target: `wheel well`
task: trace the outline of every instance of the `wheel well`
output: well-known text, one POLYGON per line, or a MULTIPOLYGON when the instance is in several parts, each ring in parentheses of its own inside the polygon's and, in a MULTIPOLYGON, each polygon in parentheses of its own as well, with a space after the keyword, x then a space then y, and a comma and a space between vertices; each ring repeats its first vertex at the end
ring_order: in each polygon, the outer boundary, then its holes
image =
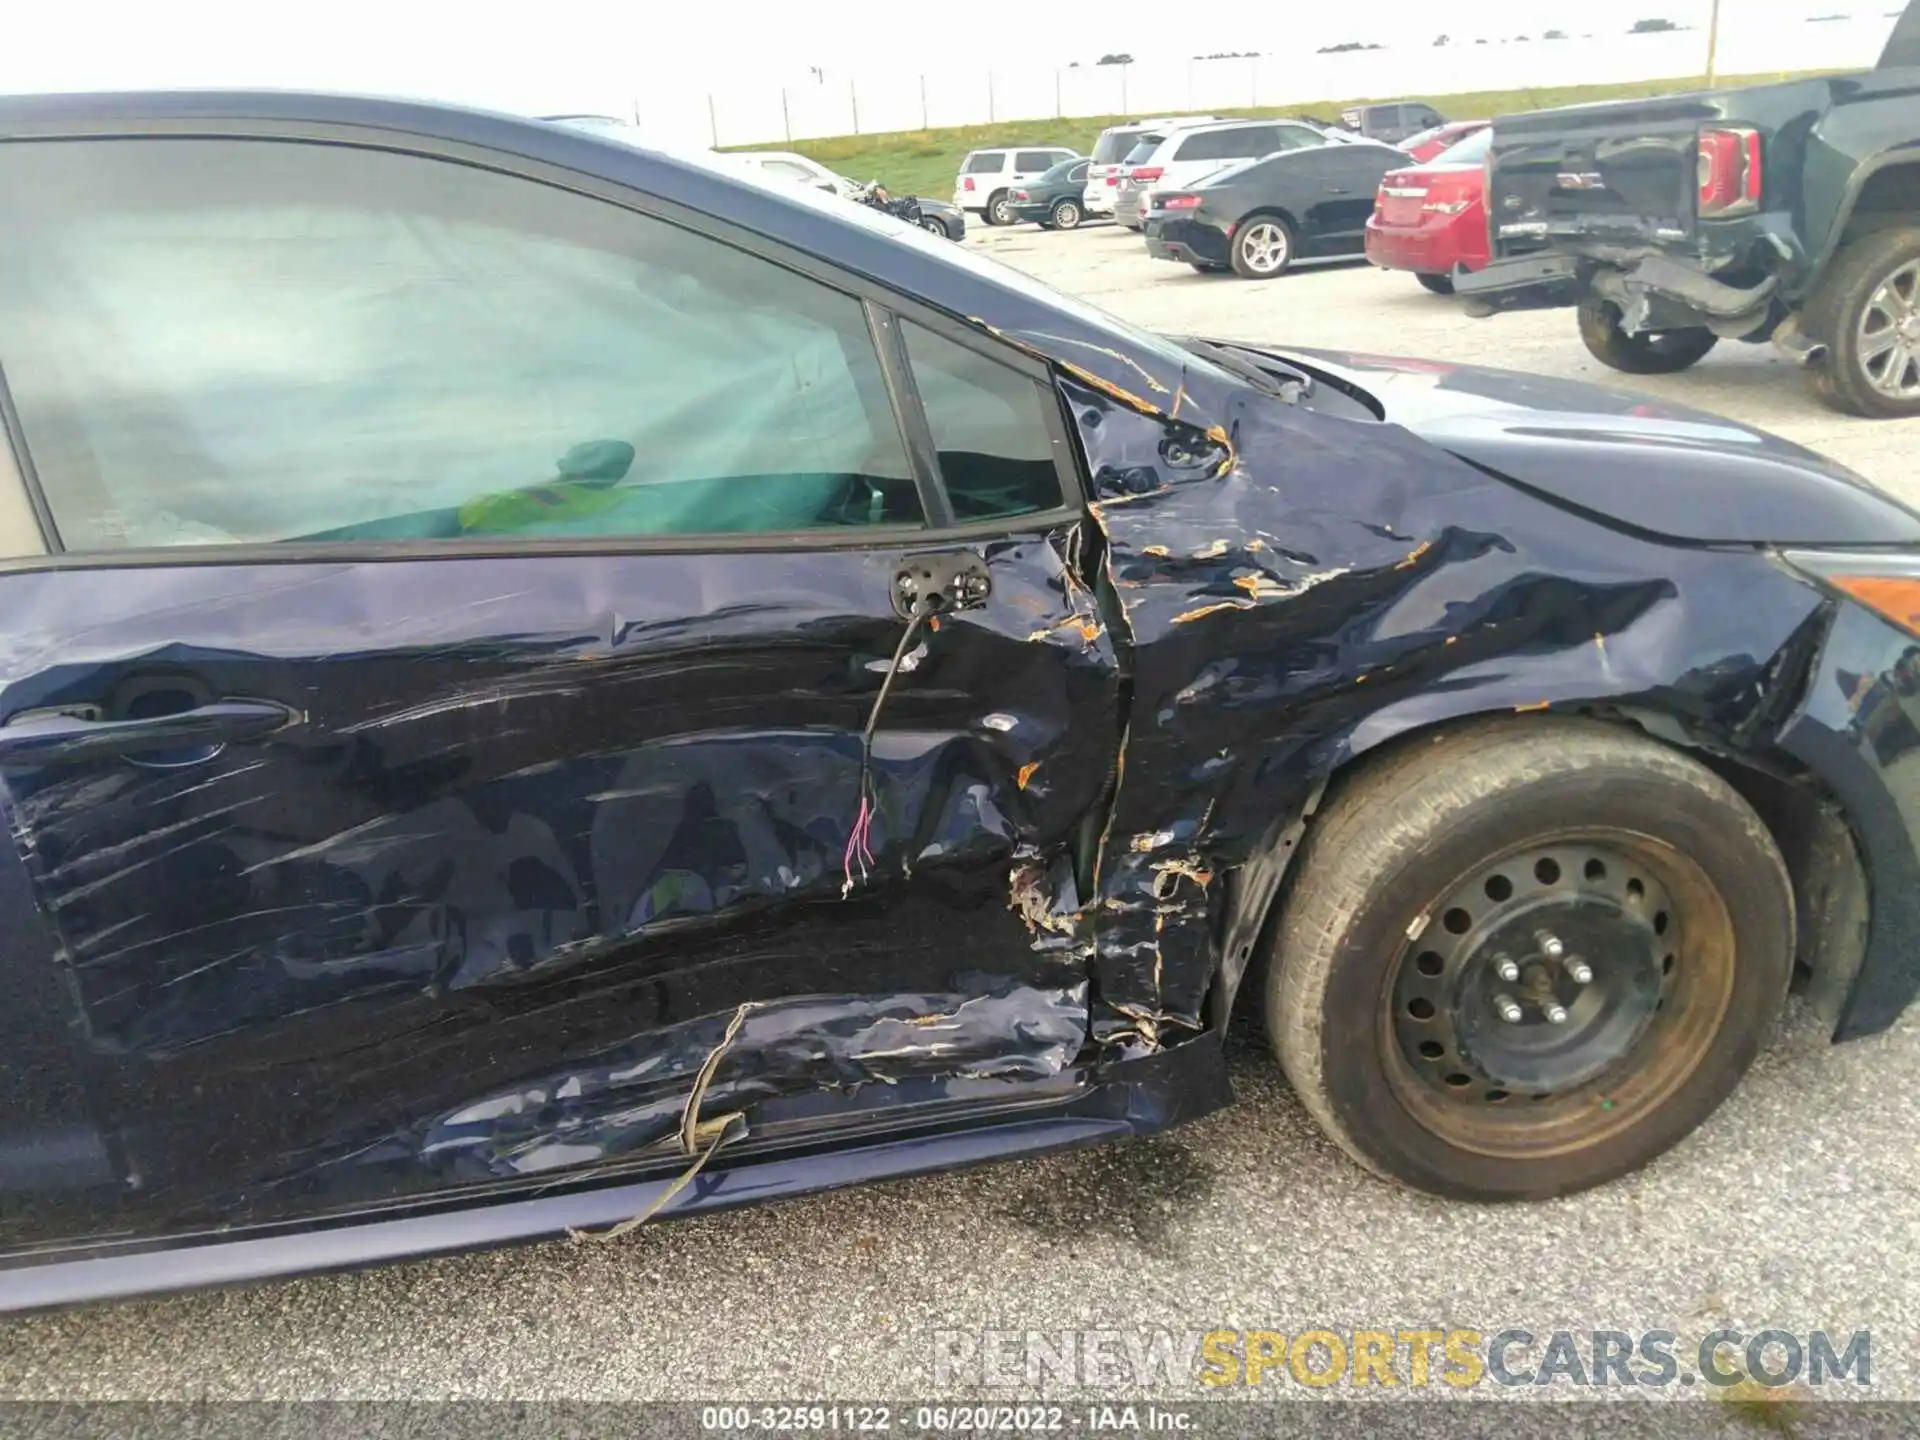
POLYGON ((1842 246, 1883 230, 1920 222, 1920 161, 1886 166, 1869 177, 1858 194, 1838 243, 1842 246))
POLYGON ((1861 853, 1837 801, 1818 780, 1782 754, 1736 757, 1687 742, 1671 718, 1596 710, 1556 712, 1554 716, 1469 715, 1404 732, 1348 760, 1334 770, 1307 818, 1280 836, 1282 872, 1258 923, 1251 961, 1232 992, 1229 1013, 1216 1013, 1218 1028, 1246 1010, 1239 997, 1263 989, 1263 968, 1273 930, 1286 906, 1297 873, 1290 863, 1319 813, 1338 801, 1342 791, 1359 777, 1417 747, 1464 729, 1497 726, 1519 729, 1573 716, 1629 730, 1701 763, 1725 780, 1754 810, 1770 832, 1786 864, 1794 894, 1796 924, 1795 987, 1829 1026, 1836 1025, 1865 953, 1870 893, 1861 853))
POLYGON ((1235 223, 1235 232, 1236 237, 1244 227, 1255 220, 1266 218, 1274 218, 1284 221, 1297 238, 1299 227, 1297 219, 1285 208, 1274 206, 1264 206, 1248 213, 1235 223))

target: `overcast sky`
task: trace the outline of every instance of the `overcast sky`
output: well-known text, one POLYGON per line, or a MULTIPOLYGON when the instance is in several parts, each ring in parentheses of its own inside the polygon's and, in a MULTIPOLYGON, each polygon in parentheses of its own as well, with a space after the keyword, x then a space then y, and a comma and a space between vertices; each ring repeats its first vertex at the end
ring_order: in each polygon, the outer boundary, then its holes
MULTIPOLYGON (((1511 37, 1559 27, 1575 35, 1621 33, 1644 16, 1704 27, 1711 0, 1356 0, 1348 4, 1169 5, 1166 0, 967 0, 960 5, 888 0, 684 4, 650 0, 526 0, 491 11, 468 0, 333 0, 297 7, 256 0, 10 0, 0 43, 0 91, 205 86, 309 87, 425 96, 520 111, 615 110, 650 84, 687 93, 730 82, 800 78, 815 64, 843 76, 881 65, 921 72, 1094 61, 1105 51, 1190 55, 1245 49, 1276 55, 1348 40, 1427 45, 1443 30, 1458 39, 1511 37)), ((1750 26, 1837 12, 1868 15, 1892 9, 1905 0, 1723 0, 1724 25, 1750 26)))

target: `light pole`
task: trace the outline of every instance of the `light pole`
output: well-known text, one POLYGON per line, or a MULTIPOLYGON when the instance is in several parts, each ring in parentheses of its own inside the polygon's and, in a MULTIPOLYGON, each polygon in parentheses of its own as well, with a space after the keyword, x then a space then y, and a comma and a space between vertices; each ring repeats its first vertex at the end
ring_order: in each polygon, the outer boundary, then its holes
POLYGON ((1712 0, 1709 30, 1709 40, 1706 67, 1706 83, 1709 88, 1714 85, 1716 72, 1718 31, 1720 18, 1721 0, 1712 0))

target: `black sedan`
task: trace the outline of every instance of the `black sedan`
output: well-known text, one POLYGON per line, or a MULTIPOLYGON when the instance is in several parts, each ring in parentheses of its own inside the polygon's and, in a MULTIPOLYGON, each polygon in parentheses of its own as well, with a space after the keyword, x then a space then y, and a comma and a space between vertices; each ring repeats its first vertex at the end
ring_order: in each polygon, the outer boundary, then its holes
POLYGON ((1080 158, 1061 162, 1048 170, 1038 179, 1010 195, 1012 213, 1017 221, 1038 223, 1042 228, 1069 230, 1078 228, 1085 218, 1084 194, 1091 160, 1080 158))
POLYGON ((1156 258, 1186 263, 1203 272, 1231 271, 1246 279, 1274 279, 1301 261, 1364 256, 1366 226, 1382 176, 1407 160, 1403 152, 1369 140, 1289 151, 1233 166, 1184 191, 1156 192, 1146 234, 1148 252, 1156 258))
POLYGON ((1649 1162, 1712 1113, 1765 1043, 1796 973, 1837 1039, 1884 1031, 1920 987, 1920 517, 1813 454, 1727 421, 1605 390, 1490 371, 1149 334, 862 208, 530 121, 396 102, 269 93, 0 99, 0 826, 0 1309, 340 1267, 552 1235, 619 1236, 645 1219, 1156 1131, 1231 1100, 1222 1033, 1253 1010, 1308 1111, 1366 1168, 1443 1196, 1512 1200, 1571 1192, 1649 1162))

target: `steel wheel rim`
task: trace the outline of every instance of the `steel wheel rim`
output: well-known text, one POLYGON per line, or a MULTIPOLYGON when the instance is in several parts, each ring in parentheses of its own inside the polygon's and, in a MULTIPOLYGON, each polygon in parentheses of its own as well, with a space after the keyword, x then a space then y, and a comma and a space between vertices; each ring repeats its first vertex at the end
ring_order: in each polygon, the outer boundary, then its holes
POLYGON ((1250 268, 1262 273, 1270 273, 1284 264, 1288 253, 1288 244, 1285 232, 1277 225, 1270 222, 1258 222, 1247 230, 1242 241, 1242 252, 1250 268))
POLYGON ((1078 224, 1080 217, 1079 209, 1071 202, 1064 202, 1059 207, 1056 213, 1056 222, 1067 228, 1072 228, 1078 224))
POLYGON ((1011 217, 1011 205, 1009 201, 1004 199, 994 202, 991 208, 992 217, 997 224, 1006 224, 1011 217))
POLYGON ((1390 1085, 1415 1123, 1451 1145, 1499 1158, 1538 1158, 1590 1146, 1645 1119, 1682 1085, 1704 1059, 1732 997, 1733 937, 1725 903, 1697 863, 1653 838, 1619 830, 1567 831, 1517 846, 1469 870, 1434 896, 1418 929, 1389 968, 1381 1011, 1381 1038, 1390 1085), (1501 1012, 1502 998, 1520 1006, 1519 1020, 1501 1012), (1520 972, 1518 980, 1503 978, 1502 958, 1520 972), (1564 1012, 1558 1023, 1548 1017, 1549 1003, 1564 1012), (1576 963, 1592 972, 1584 982, 1574 974, 1576 963), (1542 935, 1560 943, 1555 957, 1542 935))
POLYGON ((943 222, 936 218, 928 216, 921 219, 920 223, 922 228, 928 232, 945 237, 946 228, 943 222))
POLYGON ((1920 398, 1920 260, 1913 260, 1895 269, 1876 287, 1863 310, 1858 329, 1858 348, 1861 368, 1867 384, 1878 393, 1900 401, 1920 398))

